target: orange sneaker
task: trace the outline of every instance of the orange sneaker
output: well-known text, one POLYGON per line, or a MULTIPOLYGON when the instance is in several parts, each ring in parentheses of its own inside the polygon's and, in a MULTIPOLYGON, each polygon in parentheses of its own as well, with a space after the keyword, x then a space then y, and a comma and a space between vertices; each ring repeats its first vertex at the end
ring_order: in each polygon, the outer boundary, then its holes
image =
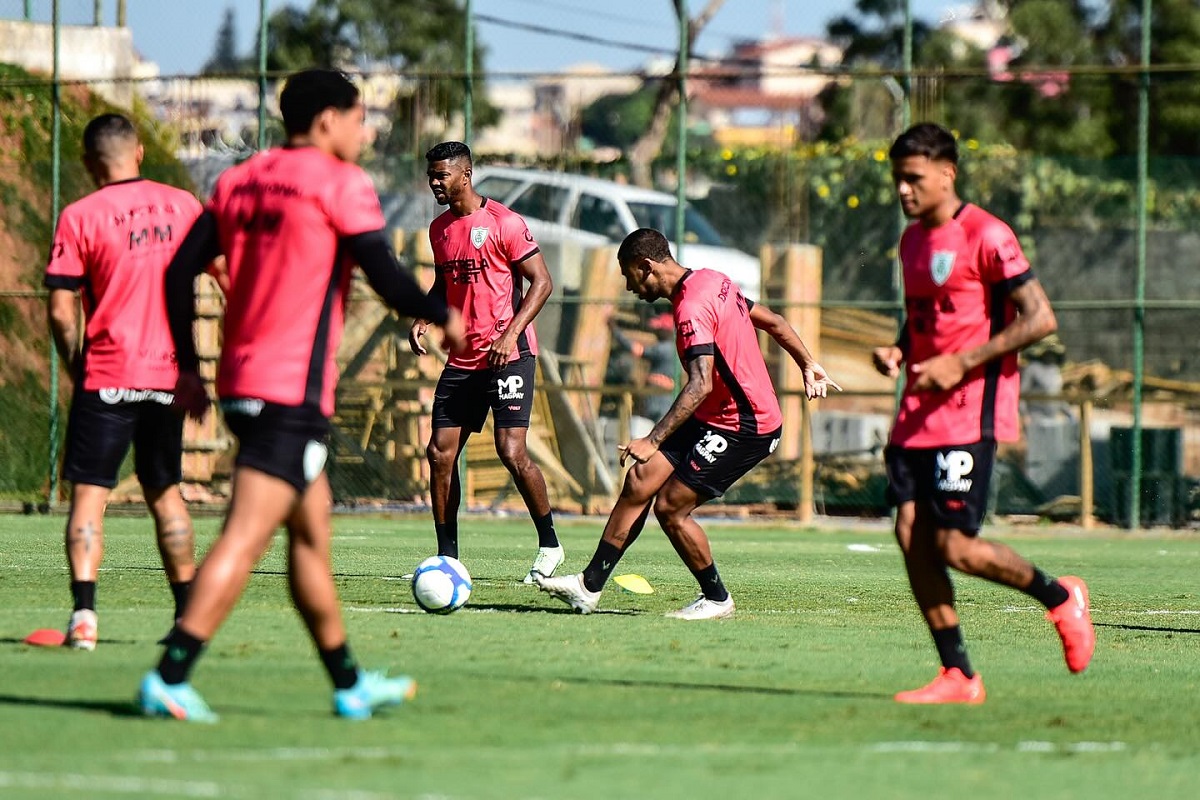
POLYGON ((959 668, 947 669, 943 667, 936 678, 926 686, 913 690, 897 693, 894 697, 896 702, 910 704, 982 704, 987 697, 981 677, 978 673, 969 679, 959 668))
POLYGON ((1062 641, 1065 659, 1070 672, 1077 673, 1084 671, 1092 658, 1095 645, 1095 632, 1091 620, 1087 585, 1082 579, 1072 576, 1063 576, 1058 579, 1059 583, 1070 592, 1068 600, 1046 613, 1047 619, 1053 622, 1062 641))

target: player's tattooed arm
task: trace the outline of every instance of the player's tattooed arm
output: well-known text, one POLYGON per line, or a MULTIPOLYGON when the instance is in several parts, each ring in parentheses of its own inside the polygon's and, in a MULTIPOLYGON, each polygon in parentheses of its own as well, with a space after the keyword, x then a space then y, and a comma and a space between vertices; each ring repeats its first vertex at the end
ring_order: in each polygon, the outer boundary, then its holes
POLYGON ((786 351, 803 372, 806 397, 810 399, 826 396, 828 386, 841 391, 840 386, 829 377, 825 370, 813 357, 797 332, 785 318, 759 303, 750 305, 749 317, 754 327, 767 333, 786 351))
POLYGON ((77 293, 72 289, 51 289, 47 302, 47 309, 50 328, 58 355, 72 376, 76 375, 81 348, 79 301, 77 293))

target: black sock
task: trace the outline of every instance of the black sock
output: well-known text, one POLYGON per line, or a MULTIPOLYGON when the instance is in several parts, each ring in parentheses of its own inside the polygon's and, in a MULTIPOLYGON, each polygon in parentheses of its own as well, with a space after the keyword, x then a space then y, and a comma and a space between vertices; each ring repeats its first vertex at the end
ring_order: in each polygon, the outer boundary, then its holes
POLYGON ((186 682, 206 643, 175 626, 163 641, 165 649, 158 666, 158 671, 165 684, 174 685, 186 682))
POLYGON ((614 545, 604 540, 601 540, 590 562, 583 572, 583 585, 589 592, 597 592, 602 589, 621 558, 622 551, 614 545))
POLYGON ((444 523, 435 523, 435 532, 437 540, 438 555, 447 556, 454 558, 459 558, 457 520, 444 523))
POLYGON ((71 581, 70 588, 74 603, 74 610, 95 610, 96 581, 71 581))
POLYGON ((174 582, 170 583, 170 587, 174 600, 175 609, 174 618, 177 621, 181 619, 185 610, 192 582, 190 581, 174 582))
POLYGON ((338 647, 328 650, 318 648, 318 652, 336 690, 352 688, 358 680, 358 668, 356 660, 350 652, 346 642, 338 647))
POLYGON ((1070 596, 1068 591, 1055 579, 1045 574, 1038 568, 1034 567, 1034 576, 1030 585, 1023 589, 1024 592, 1040 602, 1048 609, 1054 608, 1065 602, 1070 596))
POLYGON ((729 597, 729 593, 724 585, 714 562, 699 570, 691 570, 700 586, 702 592, 707 599, 717 602, 725 602, 729 597))
POLYGON ((549 512, 540 518, 534 518, 533 521, 537 531, 540 548, 554 548, 560 546, 553 523, 553 513, 549 512))
POLYGON ((974 677, 974 672, 970 665, 960 627, 956 626, 949 628, 931 631, 943 667, 947 669, 958 668, 968 678, 974 677))

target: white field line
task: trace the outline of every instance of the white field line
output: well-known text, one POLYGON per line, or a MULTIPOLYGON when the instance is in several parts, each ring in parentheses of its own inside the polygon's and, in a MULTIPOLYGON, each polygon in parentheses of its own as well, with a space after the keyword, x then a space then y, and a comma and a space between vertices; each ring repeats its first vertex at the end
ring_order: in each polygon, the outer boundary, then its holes
POLYGON ((882 742, 867 746, 867 752, 883 754, 899 754, 920 753, 935 754, 958 753, 994 753, 1007 752, 1041 754, 1103 754, 1123 752, 1128 749, 1127 744, 1119 741, 1107 742, 1091 742, 1087 741, 1060 743, 1044 741, 1020 741, 1011 746, 988 742, 936 741, 907 741, 882 742))
MULTIPOLYGON (((224 784, 211 781, 193 781, 137 777, 133 776, 40 772, 12 772, 0 771, 0 788, 44 790, 56 797, 77 794, 113 793, 128 796, 156 796, 198 798, 234 797, 255 799, 264 796, 264 787, 224 784)), ((397 795, 360 790, 334 789, 304 789, 295 796, 310 800, 397 800, 397 795)), ((434 800, 434 796, 425 795, 419 800, 434 800)))

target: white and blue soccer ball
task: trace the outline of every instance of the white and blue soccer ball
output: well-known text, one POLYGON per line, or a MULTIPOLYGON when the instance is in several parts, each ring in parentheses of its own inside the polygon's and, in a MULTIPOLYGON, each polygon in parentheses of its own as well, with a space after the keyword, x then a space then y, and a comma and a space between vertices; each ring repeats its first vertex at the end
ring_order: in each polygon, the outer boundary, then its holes
POLYGON ((420 563, 413 574, 412 583, 413 596, 418 605, 427 612, 439 614, 448 614, 462 607, 468 600, 473 588, 471 577, 461 562, 453 557, 439 555, 428 558, 420 563))

